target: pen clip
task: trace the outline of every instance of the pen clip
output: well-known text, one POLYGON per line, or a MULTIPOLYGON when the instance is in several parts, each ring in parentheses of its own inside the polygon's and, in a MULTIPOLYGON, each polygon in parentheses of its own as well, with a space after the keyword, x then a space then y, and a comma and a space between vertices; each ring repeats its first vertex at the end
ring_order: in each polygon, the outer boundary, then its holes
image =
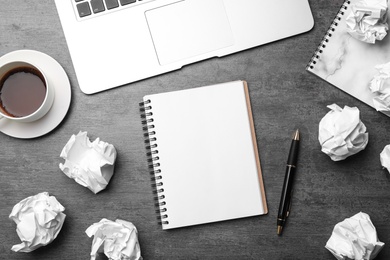
POLYGON ((286 217, 290 217, 289 216, 291 210, 292 200, 293 190, 291 190, 290 198, 288 208, 286 215, 286 217))

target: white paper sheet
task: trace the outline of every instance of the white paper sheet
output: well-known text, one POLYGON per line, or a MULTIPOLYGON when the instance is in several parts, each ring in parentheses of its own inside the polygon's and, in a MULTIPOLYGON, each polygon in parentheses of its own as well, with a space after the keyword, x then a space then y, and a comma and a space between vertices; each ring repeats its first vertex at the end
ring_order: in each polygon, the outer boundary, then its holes
POLYGON ((380 157, 381 165, 385 168, 390 172, 390 145, 386 145, 380 154, 380 157))
POLYGON ((385 244, 378 240, 376 230, 368 214, 360 212, 350 218, 348 218, 341 222, 335 225, 332 234, 325 247, 339 260, 347 260, 351 259, 360 260, 370 260, 375 258, 385 244))
POLYGON ((373 92, 375 96, 373 98, 374 105, 377 111, 390 111, 390 61, 389 63, 378 65, 374 67, 380 72, 378 74, 374 76, 374 77, 370 83, 370 88, 372 92, 373 92))
POLYGON ((347 30, 350 35, 356 39, 365 42, 369 43, 374 44, 376 40, 382 40, 387 34, 388 27, 387 20, 387 0, 362 0, 353 5, 351 5, 349 13, 346 18, 347 30))
POLYGON ((61 158, 65 159, 65 163, 59 165, 60 169, 70 178, 72 178, 81 185, 90 189, 95 194, 106 188, 114 172, 114 165, 117 154, 116 150, 113 145, 102 141, 98 137, 92 144, 87 136, 87 132, 80 132, 76 135, 72 135, 70 139, 61 152, 61 158))
POLYGON ((94 236, 91 252, 91 260, 95 260, 98 254, 103 252, 111 260, 142 260, 141 252, 138 240, 138 233, 136 227, 130 222, 118 219, 114 222, 103 218, 101 221, 92 225, 86 230, 86 234, 90 237, 94 236))
POLYGON ((21 201, 14 206, 9 218, 13 220, 17 225, 17 233, 22 243, 12 247, 12 250, 16 252, 30 252, 42 246, 44 246, 52 242, 58 235, 61 229, 66 216, 63 212, 65 209, 57 200, 54 196, 49 196, 48 192, 43 192, 27 198, 21 201))
POLYGON ((334 161, 339 161, 359 152, 359 151, 364 150, 368 142, 368 134, 365 126, 360 119, 360 112, 358 108, 354 107, 353 108, 346 106, 342 109, 337 104, 333 104, 328 106, 331 110, 322 118, 319 124, 319 141, 322 147, 322 151, 328 155, 334 161))

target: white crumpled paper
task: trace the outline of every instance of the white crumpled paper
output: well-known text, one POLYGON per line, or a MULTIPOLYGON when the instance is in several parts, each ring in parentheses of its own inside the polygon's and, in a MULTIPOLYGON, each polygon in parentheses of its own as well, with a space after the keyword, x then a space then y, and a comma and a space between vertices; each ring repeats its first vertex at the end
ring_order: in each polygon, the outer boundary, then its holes
POLYGON ((381 165, 385 168, 390 172, 390 145, 386 145, 380 154, 380 157, 381 165))
POLYGON ((332 234, 325 247, 339 260, 348 260, 352 259, 359 260, 370 260, 375 258, 385 244, 379 241, 377 235, 376 230, 368 214, 360 212, 350 218, 348 218, 341 222, 335 225, 332 234))
POLYGON ((322 152, 330 156, 333 161, 339 161, 359 152, 359 151, 364 150, 368 142, 368 134, 365 126, 359 118, 360 114, 359 109, 353 106, 353 108, 346 106, 342 109, 336 104, 326 106, 331 109, 321 120, 319 124, 319 141, 322 147, 322 152))
POLYGON ((136 227, 130 222, 118 219, 115 222, 104 218, 101 221, 92 225, 86 230, 86 234, 90 237, 94 236, 91 253, 91 260, 95 260, 98 254, 103 252, 111 260, 142 260, 140 248, 138 240, 138 233, 136 227))
POLYGON ((350 11, 346 18, 347 30, 350 35, 356 39, 365 42, 369 43, 374 44, 376 40, 382 40, 387 34, 388 27, 387 20, 387 0, 361 0, 355 4, 350 6, 350 11))
POLYGON ((375 75, 371 82, 370 83, 370 89, 374 94, 373 102, 375 107, 377 111, 390 111, 390 61, 389 63, 378 65, 374 67, 379 71, 379 74, 375 75))
POLYGON ((12 250, 16 252, 30 252, 42 246, 44 246, 52 242, 58 235, 63 225, 66 215, 62 213, 65 209, 57 200, 54 196, 49 196, 48 192, 43 192, 36 195, 28 197, 24 199, 14 206, 9 218, 13 220, 17 225, 17 233, 22 243, 12 247, 12 250))
POLYGON ((65 159, 65 163, 59 165, 60 169, 70 178, 72 178, 81 185, 90 189, 95 194, 106 188, 114 172, 114 164, 116 159, 117 153, 113 145, 102 141, 98 137, 92 144, 87 136, 87 132, 80 132, 76 135, 72 135, 70 139, 61 152, 61 158, 65 159))

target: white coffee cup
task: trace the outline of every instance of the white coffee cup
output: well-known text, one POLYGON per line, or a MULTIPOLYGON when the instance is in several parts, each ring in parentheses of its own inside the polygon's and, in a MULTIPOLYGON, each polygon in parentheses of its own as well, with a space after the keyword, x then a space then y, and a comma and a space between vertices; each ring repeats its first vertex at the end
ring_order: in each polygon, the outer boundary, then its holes
POLYGON ((11 120, 19 122, 32 122, 37 120, 44 116, 50 109, 54 100, 54 90, 52 85, 48 81, 43 70, 33 63, 25 61, 13 61, 0 66, 0 120, 11 120))

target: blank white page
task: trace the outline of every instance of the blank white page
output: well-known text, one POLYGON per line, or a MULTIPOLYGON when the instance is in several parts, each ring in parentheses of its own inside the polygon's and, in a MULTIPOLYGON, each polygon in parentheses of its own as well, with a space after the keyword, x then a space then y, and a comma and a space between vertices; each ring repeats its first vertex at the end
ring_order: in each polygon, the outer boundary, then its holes
POLYGON ((243 80, 210 86, 145 96, 144 101, 150 100, 151 111, 153 115, 147 118, 154 121, 148 124, 155 127, 148 131, 155 131, 156 142, 150 142, 157 145, 158 159, 153 163, 160 163, 153 170, 161 170, 162 179, 158 181, 162 183, 163 192, 158 194, 165 197, 159 201, 166 204, 160 207, 168 210, 161 215, 167 215, 167 224, 163 224, 163 229, 167 229, 258 215, 267 214, 267 208, 259 158, 247 87, 243 80))

